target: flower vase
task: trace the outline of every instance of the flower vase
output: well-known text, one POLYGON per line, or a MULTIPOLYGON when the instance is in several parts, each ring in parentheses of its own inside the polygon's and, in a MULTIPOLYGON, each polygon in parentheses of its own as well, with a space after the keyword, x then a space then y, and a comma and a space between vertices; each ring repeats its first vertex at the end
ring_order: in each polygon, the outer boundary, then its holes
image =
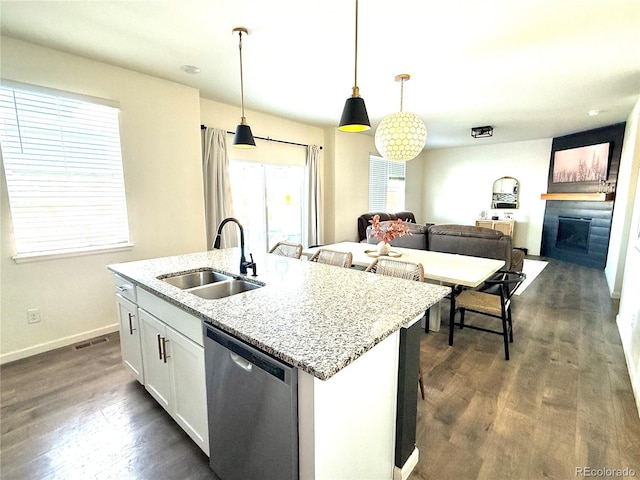
POLYGON ((391 248, 389 244, 389 243, 382 241, 377 244, 377 253, 382 256, 386 256, 389 255, 391 248))

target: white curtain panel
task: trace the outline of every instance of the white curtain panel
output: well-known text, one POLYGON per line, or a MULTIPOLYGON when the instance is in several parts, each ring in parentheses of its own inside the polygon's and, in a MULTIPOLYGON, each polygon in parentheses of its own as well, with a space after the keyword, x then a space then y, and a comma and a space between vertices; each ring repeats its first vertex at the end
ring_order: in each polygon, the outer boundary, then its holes
MULTIPOLYGON (((223 219, 234 216, 229 174, 229 162, 226 144, 226 134, 224 130, 206 127, 204 131, 203 148, 203 173, 207 242, 208 248, 212 250, 218 226, 223 219)), ((224 229, 222 233, 221 248, 226 248, 238 245, 237 225, 230 223, 224 229)))
POLYGON ((304 204, 303 227, 302 238, 303 244, 307 246, 317 245, 321 243, 320 219, 321 217, 321 189, 319 173, 320 169, 320 147, 316 145, 309 145, 307 148, 307 154, 305 166, 305 172, 303 198, 304 204))

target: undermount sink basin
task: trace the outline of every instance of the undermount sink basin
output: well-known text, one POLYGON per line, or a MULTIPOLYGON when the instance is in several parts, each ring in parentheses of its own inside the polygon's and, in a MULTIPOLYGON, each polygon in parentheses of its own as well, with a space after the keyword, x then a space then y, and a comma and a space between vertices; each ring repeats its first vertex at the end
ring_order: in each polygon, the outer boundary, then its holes
POLYGON ((158 278, 172 285, 181 289, 189 289, 219 282, 230 280, 234 278, 214 271, 210 269, 203 269, 198 271, 171 275, 158 278))
POLYGON ((189 289, 189 292, 204 299, 218 299, 259 288, 263 286, 255 283, 239 279, 231 279, 229 280, 189 289))

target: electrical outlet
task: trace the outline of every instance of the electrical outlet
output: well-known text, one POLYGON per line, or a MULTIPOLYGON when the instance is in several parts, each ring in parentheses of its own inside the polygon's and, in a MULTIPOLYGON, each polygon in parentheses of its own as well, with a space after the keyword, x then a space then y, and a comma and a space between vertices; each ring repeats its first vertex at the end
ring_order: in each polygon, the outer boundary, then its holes
POLYGON ((28 323, 31 324, 35 323, 39 323, 41 321, 39 309, 35 308, 36 309, 31 309, 27 310, 28 323))

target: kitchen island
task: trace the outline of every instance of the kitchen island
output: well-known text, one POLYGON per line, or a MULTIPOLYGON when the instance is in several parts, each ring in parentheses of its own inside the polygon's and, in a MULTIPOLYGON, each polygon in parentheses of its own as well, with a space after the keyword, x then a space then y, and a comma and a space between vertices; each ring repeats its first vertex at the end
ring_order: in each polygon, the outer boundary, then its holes
POLYGON ((126 281, 131 282, 144 298, 150 295, 192 318, 196 318, 277 359, 296 368, 298 372, 298 453, 300 478, 393 478, 397 404, 400 333, 422 317, 425 311, 449 293, 449 287, 418 283, 267 254, 256 257, 258 275, 241 277, 262 286, 253 290, 217 299, 204 299, 163 281, 164 277, 207 268, 239 277, 240 249, 225 249, 170 257, 110 265, 109 269, 126 281))

